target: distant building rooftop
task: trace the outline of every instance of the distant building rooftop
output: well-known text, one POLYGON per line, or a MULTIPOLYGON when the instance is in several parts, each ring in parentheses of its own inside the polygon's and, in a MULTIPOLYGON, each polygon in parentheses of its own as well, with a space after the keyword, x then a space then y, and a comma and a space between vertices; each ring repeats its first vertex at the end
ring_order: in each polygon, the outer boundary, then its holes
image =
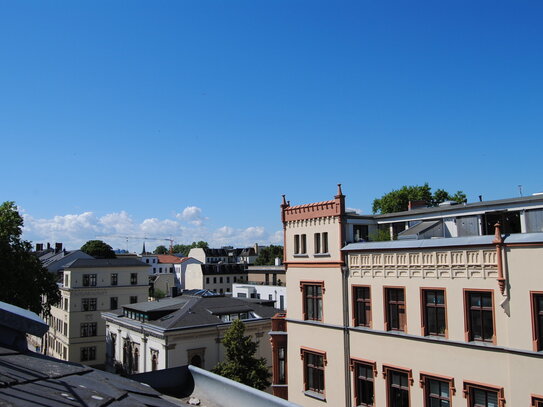
POLYGON ((104 259, 96 259, 78 259, 73 261, 69 263, 64 266, 65 269, 74 268, 87 268, 110 267, 149 267, 149 265, 137 259, 131 258, 104 259))

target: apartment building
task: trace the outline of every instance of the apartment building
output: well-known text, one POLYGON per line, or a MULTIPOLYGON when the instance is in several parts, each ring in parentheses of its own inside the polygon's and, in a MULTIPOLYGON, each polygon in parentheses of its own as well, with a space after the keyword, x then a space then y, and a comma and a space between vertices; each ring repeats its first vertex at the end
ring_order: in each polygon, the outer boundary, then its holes
POLYGON ((148 279, 148 265, 136 259, 93 259, 77 259, 64 266, 62 281, 60 288, 62 298, 60 304, 51 308, 51 314, 48 319, 49 331, 44 337, 43 350, 45 354, 64 360, 75 362, 82 362, 89 365, 99 367, 104 366, 106 353, 105 340, 105 324, 100 315, 101 311, 118 309, 125 304, 147 301, 149 284, 148 279))
POLYGON ((245 264, 204 264, 194 263, 188 265, 185 274, 185 289, 206 289, 220 294, 232 292, 232 284, 237 283, 248 282, 248 274, 245 264))
POLYGON ((399 407, 467 406, 472 407, 543 406, 543 312, 543 195, 457 205, 449 203, 435 208, 418 208, 396 214, 361 216, 345 211, 345 199, 340 186, 333 200, 291 207, 284 197, 281 209, 285 240, 285 262, 289 307, 286 316, 277 316, 271 333, 274 366, 273 393, 305 406, 376 406, 399 407), (394 241, 368 242, 372 229, 388 228, 394 241))

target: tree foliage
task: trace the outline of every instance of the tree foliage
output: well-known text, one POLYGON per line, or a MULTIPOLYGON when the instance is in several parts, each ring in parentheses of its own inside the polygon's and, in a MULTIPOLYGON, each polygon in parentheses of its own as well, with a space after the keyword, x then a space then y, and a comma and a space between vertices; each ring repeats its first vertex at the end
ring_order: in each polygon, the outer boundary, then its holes
POLYGON ((180 254, 183 256, 188 256, 190 249, 195 248, 207 248, 209 247, 207 242, 203 241, 199 241, 197 242, 192 242, 192 244, 188 245, 181 244, 177 244, 173 246, 173 253, 180 254))
POLYGON ((212 370, 212 372, 260 390, 264 389, 270 385, 269 378, 272 376, 268 370, 265 358, 257 358, 254 356, 258 346, 258 342, 252 341, 251 337, 244 335, 245 331, 245 326, 241 320, 234 320, 231 324, 230 328, 226 331, 222 342, 226 351, 226 360, 217 364, 212 370))
POLYGON ((283 246, 275 245, 269 245, 271 246, 261 248, 258 256, 255 261, 255 265, 275 265, 275 258, 278 257, 283 261, 283 246))
POLYGON ((422 186, 404 186, 398 190, 394 190, 373 201, 372 213, 378 213, 383 214, 404 211, 408 210, 409 201, 421 200, 425 202, 427 207, 436 206, 442 202, 450 200, 461 203, 466 201, 466 196, 462 191, 458 191, 453 195, 442 189, 437 189, 432 195, 431 187, 426 183, 422 186))
POLYGON ((159 245, 159 247, 158 245, 154 251, 154 254, 161 255, 170 253, 169 252, 168 248, 165 248, 167 247, 163 245, 159 245))
POLYGON ((0 300, 32 311, 38 314, 42 312, 47 315, 51 306, 58 303, 61 299, 56 280, 56 276, 43 267, 38 258, 31 253, 32 245, 27 241, 21 239, 23 220, 16 208, 14 202, 4 202, 0 207, 0 284, 3 288, 0 292, 0 300))
POLYGON ((390 231, 387 229, 377 229, 371 233, 370 232, 368 237, 370 241, 374 242, 379 241, 389 241, 390 239, 390 231))
POLYGON ((81 251, 85 252, 85 253, 98 259, 111 259, 116 258, 115 252, 113 250, 111 246, 100 240, 90 240, 81 247, 81 251))

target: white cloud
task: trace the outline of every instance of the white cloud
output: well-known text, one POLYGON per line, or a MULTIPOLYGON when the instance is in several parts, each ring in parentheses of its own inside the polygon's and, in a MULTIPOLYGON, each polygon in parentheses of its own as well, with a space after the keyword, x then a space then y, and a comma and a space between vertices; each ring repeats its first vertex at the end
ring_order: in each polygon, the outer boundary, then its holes
POLYGON ((62 242, 67 249, 75 249, 81 247, 86 241, 99 238, 114 247, 140 252, 144 237, 151 239, 146 242, 146 249, 151 250, 159 244, 168 245, 167 239, 171 237, 177 243, 185 244, 201 240, 207 241, 212 247, 219 247, 229 245, 238 247, 251 246, 256 242, 262 245, 283 243, 283 231, 269 232, 262 226, 251 226, 244 228, 236 228, 226 225, 216 229, 211 229, 203 226, 203 221, 208 218, 203 217, 200 208, 194 207, 188 207, 180 214, 176 215, 176 219, 147 218, 140 222, 135 221, 126 211, 114 212, 98 217, 90 211, 79 214, 58 215, 51 218, 37 219, 22 211, 24 218, 24 238, 34 242, 62 242), (183 224, 181 220, 187 221, 189 225, 183 224))
POLYGON ((205 220, 209 219, 202 216, 202 209, 198 207, 194 206, 188 206, 180 213, 176 215, 177 218, 197 226, 202 226, 205 220))

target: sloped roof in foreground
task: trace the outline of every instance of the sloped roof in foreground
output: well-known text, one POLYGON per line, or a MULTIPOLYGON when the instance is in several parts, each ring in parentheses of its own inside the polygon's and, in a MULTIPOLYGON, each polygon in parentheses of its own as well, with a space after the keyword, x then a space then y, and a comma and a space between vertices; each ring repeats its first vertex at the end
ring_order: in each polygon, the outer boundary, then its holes
POLYGON ((68 362, 31 352, 20 352, 8 348, 0 347, 0 405, 15 406, 50 406, 54 407, 79 406, 97 407, 104 406, 126 407, 130 406, 135 407, 153 406, 160 407, 172 407, 177 405, 162 398, 160 393, 149 386, 123 377, 91 368, 80 364, 68 362))

